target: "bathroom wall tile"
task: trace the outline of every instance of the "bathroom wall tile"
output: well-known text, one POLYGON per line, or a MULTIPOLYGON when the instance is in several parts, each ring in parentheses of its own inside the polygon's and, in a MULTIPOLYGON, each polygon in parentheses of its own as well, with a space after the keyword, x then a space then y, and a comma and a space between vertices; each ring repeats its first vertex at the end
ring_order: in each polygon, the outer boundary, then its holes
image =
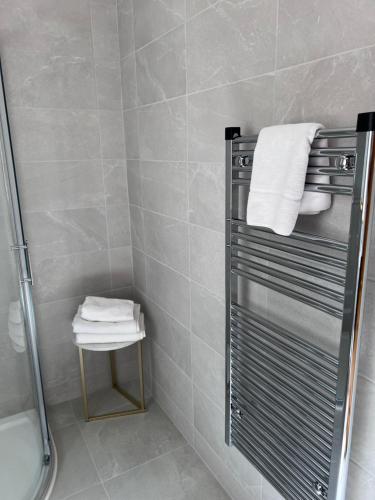
POLYGON ((124 112, 123 116, 124 120, 124 127, 126 146, 126 157, 129 159, 134 159, 139 158, 139 147, 138 124, 138 110, 129 110, 124 112))
POLYGON ((130 246, 125 246, 123 247, 110 249, 110 267, 112 284, 112 288, 122 288, 131 285, 133 282, 132 255, 132 251, 130 246))
POLYGON ((133 108, 137 106, 138 102, 137 87, 136 72, 136 67, 135 56, 136 55, 132 54, 121 60, 122 82, 122 95, 123 107, 124 109, 133 108))
POLYGON ((55 162, 25 163, 18 163, 17 167, 22 206, 25 211, 42 211, 104 206, 103 182, 100 161, 83 161, 77 162, 73 161, 63 162, 55 162))
POLYGON ((229 500, 228 496, 221 487, 190 446, 186 446, 174 451, 121 476, 105 484, 112 500, 119 500, 124 497, 122 491, 127 490, 127 499, 132 500, 145 500, 156 494, 157 499, 173 500, 179 498, 203 498, 207 500, 229 500))
POLYGON ((206 289, 191 281, 191 329, 194 334, 200 338, 223 357, 225 352, 225 306, 223 300, 213 295, 206 289))
POLYGON ((39 255, 54 256, 86 251, 102 250, 107 248, 106 214, 103 208, 88 208, 84 209, 78 209, 58 211, 40 212, 32 212, 24 214, 24 220, 27 228, 28 240, 32 251, 37 251, 39 255))
POLYGON ((59 468, 53 493, 52 500, 61 500, 79 491, 89 487, 99 482, 98 476, 80 432, 76 425, 72 425, 59 430, 53 433, 59 453, 59 468))
POLYGON ((130 54, 134 49, 134 40, 133 17, 133 0, 118 0, 118 28, 119 34, 120 54, 121 58, 123 58, 130 54))
MULTIPOLYGON (((351 461, 349 467, 349 473, 346 496, 347 500, 356 500, 360 498, 362 500, 371 500, 374 490, 375 484, 375 480, 374 476, 360 467, 356 464, 351 461)), ((273 500, 273 498, 269 499, 273 500)))
POLYGON ((95 58, 102 58, 108 60, 119 60, 119 39, 118 34, 117 11, 116 4, 98 2, 92 1, 90 5, 92 24, 92 33, 94 53, 95 58))
POLYGON ((189 221, 195 224, 219 231, 225 231, 225 168, 223 163, 216 164, 200 163, 189 163, 189 221))
POLYGON ((86 110, 77 110, 18 108, 10 108, 10 124, 16 161, 86 160, 100 158, 99 143, 99 126, 97 112, 86 110))
POLYGON ((130 203, 138 206, 142 206, 142 189, 141 168, 139 160, 127 160, 127 173, 128 183, 129 197, 130 203))
POLYGON ((364 316, 363 333, 361 337, 360 355, 359 364, 359 373, 375 382, 375 340, 374 336, 375 324, 375 313, 373 305, 375 298, 375 282, 369 279, 367 282, 364 316))
POLYGON ((279 494, 271 484, 264 478, 262 478, 262 500, 282 500, 285 498, 280 494, 279 494))
POLYGON ((76 418, 73 409, 72 402, 64 402, 56 405, 48 406, 47 411, 48 422, 52 430, 59 429, 69 426, 76 423, 76 418))
POLYGON ((4 50, 2 57, 2 63, 5 79, 7 102, 9 106, 68 108, 96 108, 94 66, 92 58, 79 56, 68 56, 29 52, 25 46, 25 50, 4 50))
POLYGON ((188 227, 186 223, 172 218, 144 211, 144 223, 145 253, 165 264, 184 274, 188 274, 188 227))
POLYGON ((193 399, 191 379, 174 363, 156 343, 152 343, 152 360, 154 380, 161 386, 168 396, 168 397, 172 399, 185 416, 185 417, 189 422, 193 422, 193 399))
POLYGON ((31 0, 27 2, 20 0, 6 0, 1 2, 0 9, 0 46, 22 50, 26 47, 30 50, 58 55, 90 56, 92 54, 90 14, 86 0, 67 0, 63 2, 59 0, 31 0))
POLYGON ((188 330, 183 327, 170 316, 152 302, 148 301, 145 307, 145 311, 147 326, 149 334, 152 338, 168 355, 188 376, 191 372, 191 358, 190 335, 188 330))
POLYGON ((188 17, 198 14, 198 13, 214 4, 218 3, 218 0, 187 0, 187 13, 188 17))
POLYGON ((31 254, 31 262, 34 272, 34 294, 37 303, 42 303, 77 296, 86 295, 105 290, 110 288, 108 253, 107 251, 99 251, 97 252, 88 252, 57 257, 39 258, 37 254, 31 254))
POLYGON ((146 0, 137 0, 134 4, 135 38, 135 44, 136 48, 141 47, 152 40, 166 32, 183 23, 185 19, 185 2, 180 0, 156 0, 151 3, 146 0))
POLYGON ((192 366, 193 380, 194 384, 198 386, 200 390, 206 394, 224 411, 225 405, 225 362, 224 357, 220 355, 203 342, 196 336, 193 334, 191 339, 192 345, 192 366))
POLYGON ((144 250, 144 214, 142 209, 134 205, 130 205, 131 232, 132 246, 140 250, 144 250))
POLYGON ((138 92, 141 104, 146 104, 165 99, 179 96, 186 93, 185 32, 185 27, 181 26, 136 52, 138 92))
POLYGON ((353 461, 366 470, 373 471, 375 466, 375 430, 373 424, 375 413, 375 384, 360 376, 357 382, 357 391, 353 432, 351 453, 351 457, 353 461))
POLYGON ((176 99, 144 107, 139 109, 139 133, 140 155, 141 159, 146 160, 161 160, 182 161, 186 160, 186 100, 184 96, 176 99))
POLYGON ((98 103, 98 107, 104 109, 113 109, 118 110, 121 106, 121 95, 122 91, 121 78, 121 69, 119 61, 115 61, 104 59, 95 61, 95 69, 96 83, 98 103))
POLYGON ((41 366, 43 378, 46 384, 54 386, 66 383, 71 379, 79 378, 79 368, 78 351, 72 340, 65 342, 59 342, 40 349, 41 366))
POLYGON ((146 271, 146 259, 144 254, 133 247, 133 261, 134 283, 135 287, 142 292, 147 292, 146 271))
POLYGON ((153 301, 164 309, 173 317, 185 326, 189 325, 189 283, 187 278, 150 258, 146 259, 146 274, 148 278, 148 295, 153 301))
POLYGON ((108 236, 108 243, 110 248, 122 247, 131 245, 130 225, 129 214, 129 204, 119 205, 111 206, 107 207, 107 214, 108 236))
POLYGON ((107 421, 93 422, 89 425, 81 424, 81 431, 88 445, 90 453, 93 458, 100 477, 106 481, 127 471, 137 466, 175 449, 184 444, 185 440, 155 403, 149 405, 148 411, 142 415, 129 416, 125 419, 114 419, 107 421))
POLYGON ((273 76, 266 76, 192 95, 188 97, 188 108, 189 124, 188 135, 189 139, 188 150, 189 161, 208 162, 224 162, 224 128, 232 126, 242 126, 242 134, 255 133, 261 128, 272 124, 273 76))
POLYGON ((239 2, 219 2, 192 19, 187 23, 187 44, 188 86, 189 92, 200 90, 270 72, 274 69, 275 41, 277 2, 273 0, 264 0, 258 1, 248 0, 239 2))
POLYGON ((143 198, 143 208, 156 212, 174 217, 179 219, 186 220, 187 214, 188 199, 187 186, 187 165, 183 162, 163 162, 143 161, 141 163, 143 198))
POLYGON ((103 158, 125 158, 125 151, 124 134, 122 113, 120 111, 106 110, 99 110, 100 132, 102 155, 103 158))
POLYGON ((277 67, 284 67, 332 55, 337 53, 375 44, 375 14, 372 0, 362 0, 354 4, 348 0, 330 0, 323 2, 316 0, 306 3, 295 0, 280 0, 278 34, 278 56, 277 67), (308 31, 309 36, 305 37, 308 31))
POLYGON ((190 275, 192 279, 205 287, 213 293, 220 297, 224 296, 224 267, 225 247, 224 234, 196 226, 190 226, 190 275))
POLYGON ((375 49, 371 48, 341 55, 324 60, 281 71, 276 74, 275 107, 275 123, 281 123, 318 121, 328 127, 336 127, 355 126, 358 112, 364 112, 373 108, 375 100, 375 93, 372 81, 375 75, 375 49), (361 85, 357 86, 360 80, 361 85))
POLYGON ((117 205, 128 204, 128 185, 126 163, 124 160, 112 159, 114 160, 103 160, 104 182, 104 187, 106 203, 107 206, 113 206, 117 205))

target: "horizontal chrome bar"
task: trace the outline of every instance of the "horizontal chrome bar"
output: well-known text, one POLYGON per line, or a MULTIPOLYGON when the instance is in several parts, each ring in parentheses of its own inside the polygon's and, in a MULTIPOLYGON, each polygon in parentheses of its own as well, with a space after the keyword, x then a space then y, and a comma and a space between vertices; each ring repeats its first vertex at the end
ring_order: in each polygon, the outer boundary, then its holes
MULTIPOLYGON (((307 169, 306 175, 323 175, 333 177, 339 176, 342 177, 354 177, 355 169, 347 170, 340 169, 336 167, 309 166, 307 169)), ((233 166, 232 169, 233 172, 252 173, 252 167, 247 166, 245 167, 237 166, 233 166)))
POLYGON ((266 287, 280 293, 288 296, 298 301, 322 311, 340 319, 342 318, 342 309, 334 306, 329 305, 323 302, 313 298, 307 295, 289 288, 284 285, 280 285, 273 282, 272 281, 249 272, 244 271, 239 269, 232 269, 232 274, 234 275, 243 277, 266 287))
POLYGON ((345 243, 317 235, 306 233, 299 231, 293 231, 292 234, 286 237, 284 236, 277 235, 271 230, 266 228, 260 227, 250 226, 246 224, 246 221, 239 219, 232 219, 232 224, 241 227, 245 227, 250 229, 254 231, 263 232, 270 234, 275 237, 281 238, 285 241, 290 240, 295 240, 302 241, 306 243, 315 244, 324 247, 347 252, 348 248, 347 242, 345 243))
POLYGON ((234 313, 239 315, 235 317, 250 324, 256 323, 258 327, 262 327, 267 331, 263 334, 267 338, 270 336, 279 338, 284 344, 286 349, 285 340, 296 347, 295 348, 299 349, 303 352, 298 354, 298 356, 302 356, 311 362, 314 361, 314 357, 317 358, 320 364, 319 369, 323 368, 322 363, 324 362, 328 364, 327 369, 333 374, 335 379, 337 378, 337 373, 338 359, 315 345, 292 334, 282 327, 248 310, 244 307, 232 301, 231 306, 232 315, 234 313), (247 319, 243 320, 239 314, 243 315, 247 319))
POLYGON ((294 270, 302 272, 310 276, 316 277, 338 285, 345 286, 345 277, 337 275, 328 271, 322 270, 304 263, 289 259, 283 256, 278 256, 270 253, 266 253, 240 244, 232 244, 232 249, 263 260, 275 263, 294 270))
MULTIPOLYGON (((309 156, 312 157, 328 157, 351 156, 355 156, 357 148, 355 147, 336 147, 316 148, 312 147, 309 156)), ((253 157, 255 149, 250 149, 246 150, 232 150, 232 157, 244 156, 253 157)))
POLYGON ((276 402, 275 407, 282 409, 288 414, 289 413, 295 418, 297 423, 302 423, 308 428, 312 434, 320 436, 319 443, 324 447, 326 455, 330 453, 333 433, 333 423, 315 412, 315 406, 306 404, 304 400, 296 398, 282 387, 277 384, 268 378, 266 374, 257 372, 251 365, 243 366, 238 365, 235 359, 232 367, 233 379, 244 388, 245 380, 248 387, 252 387, 259 393, 264 394, 272 401, 276 402))
POLYGON ((346 259, 327 255, 320 252, 297 247, 293 245, 279 241, 267 239, 261 237, 239 232, 232 232, 232 239, 243 240, 280 251, 314 261, 332 266, 341 269, 346 269, 346 259))
MULTIPOLYGON (((342 185, 328 184, 310 183, 306 183, 303 191, 312 192, 317 192, 334 194, 347 195, 352 195, 353 191, 353 187, 342 185)), ((245 186, 250 187, 250 179, 233 179, 231 184, 238 186, 245 186)))
MULTIPOLYGON (((242 257, 232 256, 232 262, 236 263, 240 265, 248 266, 249 269, 257 271, 294 285, 314 293, 317 293, 332 300, 342 304, 344 299, 344 292, 340 292, 315 283, 279 270, 269 266, 264 266, 248 259, 242 257)), ((233 267, 233 269, 238 269, 237 267, 233 267)))
MULTIPOLYGON (((316 132, 315 136, 315 140, 320 139, 327 139, 332 138, 336 139, 347 138, 353 138, 357 137, 356 129, 352 128, 339 128, 335 129, 320 129, 316 132)), ((235 143, 256 143, 258 139, 258 135, 252 135, 248 136, 238 137, 231 142, 235 143)))

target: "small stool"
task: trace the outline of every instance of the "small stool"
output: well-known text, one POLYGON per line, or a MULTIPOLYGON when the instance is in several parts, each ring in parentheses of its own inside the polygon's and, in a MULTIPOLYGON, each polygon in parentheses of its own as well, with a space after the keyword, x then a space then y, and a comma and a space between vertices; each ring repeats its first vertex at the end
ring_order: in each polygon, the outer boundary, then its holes
POLYGON ((80 370, 83 403, 84 417, 87 422, 92 421, 116 417, 138 414, 146 411, 144 395, 143 353, 143 349, 142 340, 134 342, 129 342, 102 344, 76 344, 79 350, 80 370), (88 397, 86 378, 85 373, 84 350, 99 351, 108 351, 109 353, 111 370, 112 386, 118 392, 127 400, 134 405, 136 409, 112 412, 94 416, 89 414, 88 397), (138 368, 139 374, 140 400, 135 398, 124 389, 119 386, 118 382, 116 360, 116 351, 134 344, 138 343, 138 368))

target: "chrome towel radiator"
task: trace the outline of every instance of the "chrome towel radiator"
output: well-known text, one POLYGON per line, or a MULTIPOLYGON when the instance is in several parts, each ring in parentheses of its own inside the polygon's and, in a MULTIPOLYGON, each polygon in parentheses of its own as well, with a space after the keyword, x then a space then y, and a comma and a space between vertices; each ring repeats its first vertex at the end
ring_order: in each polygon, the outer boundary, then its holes
POLYGON ((278 236, 269 230, 246 226, 246 204, 251 180, 252 160, 257 137, 241 137, 240 129, 235 127, 226 129, 226 343, 226 442, 242 452, 287 500, 344 500, 346 487, 355 394, 357 360, 361 328, 373 206, 375 113, 358 114, 357 129, 322 129, 317 132, 311 151, 305 190, 332 193, 334 197, 345 196, 350 206, 347 241, 342 241, 296 229, 289 237, 278 236), (273 311, 251 306, 248 289, 252 285, 259 291, 288 298, 292 303, 315 310, 331 325, 334 317, 338 325, 337 351, 333 353, 312 338, 301 335, 297 328, 285 328, 273 311), (329 176, 331 184, 319 184, 313 181, 321 174, 329 176), (326 165, 317 164, 316 158, 326 158, 326 165))

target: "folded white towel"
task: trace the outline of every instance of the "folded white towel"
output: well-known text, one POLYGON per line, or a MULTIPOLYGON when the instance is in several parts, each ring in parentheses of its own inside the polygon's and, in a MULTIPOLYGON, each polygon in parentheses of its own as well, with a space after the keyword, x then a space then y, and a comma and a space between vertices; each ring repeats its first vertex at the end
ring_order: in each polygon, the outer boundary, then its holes
POLYGON ((144 325, 144 317, 142 313, 139 316, 139 330, 131 332, 117 332, 109 333, 111 332, 101 333, 75 333, 75 343, 78 345, 83 345, 94 350, 101 350, 98 346, 99 343, 103 348, 102 350, 109 350, 114 348, 114 344, 119 344, 123 347, 126 347, 146 337, 144 325))
POLYGON ((82 306, 79 307, 72 324, 74 333, 93 333, 100 334, 133 333, 139 331, 139 327, 140 305, 134 303, 134 319, 126 321, 120 322, 89 321, 82 319, 81 313, 82 311, 82 306))
MULTIPOLYGON (((282 125, 263 128, 260 132, 254 154, 251 184, 247 208, 247 223, 250 225, 266 227, 281 235, 290 235, 295 226, 300 209, 303 196, 310 150, 317 129, 322 128, 322 124, 312 123, 303 123, 292 125, 282 125)), ((314 197, 314 211, 309 207, 309 212, 319 212, 327 208, 327 201, 324 194, 322 196, 324 200, 320 206, 319 199, 314 197)))
POLYGON ((86 297, 81 309, 81 317, 86 320, 91 321, 120 322, 134 319, 134 302, 130 300, 108 298, 88 296, 86 297))

